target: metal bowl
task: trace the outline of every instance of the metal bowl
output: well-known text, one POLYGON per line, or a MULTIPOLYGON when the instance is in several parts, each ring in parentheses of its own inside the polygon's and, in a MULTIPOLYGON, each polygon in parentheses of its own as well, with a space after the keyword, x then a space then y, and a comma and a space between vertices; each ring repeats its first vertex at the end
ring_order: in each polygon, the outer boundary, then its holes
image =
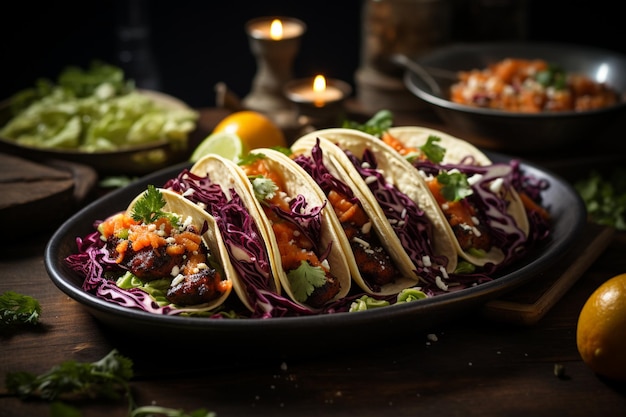
POLYGON ((466 43, 447 46, 433 51, 414 60, 421 68, 411 70, 407 58, 403 62, 407 68, 404 77, 405 84, 412 93, 432 107, 438 116, 461 137, 485 147, 508 151, 531 151, 546 150, 579 143, 590 137, 595 138, 613 124, 626 107, 626 57, 611 51, 576 45, 551 43, 466 43), (619 92, 621 100, 619 104, 598 110, 543 113, 528 114, 473 107, 452 102, 449 93, 450 86, 456 81, 457 72, 483 68, 505 58, 541 59, 560 66, 567 72, 585 75, 596 82, 604 82, 619 92))

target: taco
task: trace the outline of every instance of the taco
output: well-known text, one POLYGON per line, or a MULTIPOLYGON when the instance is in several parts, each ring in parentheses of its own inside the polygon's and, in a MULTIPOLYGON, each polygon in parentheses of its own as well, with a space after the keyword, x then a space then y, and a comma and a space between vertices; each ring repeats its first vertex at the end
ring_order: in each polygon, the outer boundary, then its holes
POLYGON ((388 249, 405 275, 429 283, 436 283, 440 287, 445 287, 444 282, 457 267, 457 257, 455 249, 445 229, 445 220, 436 214, 435 204, 430 195, 424 195, 421 180, 414 175, 412 166, 381 141, 373 136, 353 129, 339 128, 332 128, 312 132, 296 140, 291 148, 297 150, 312 149, 318 142, 334 163, 343 181, 351 181, 355 194, 358 194, 370 218, 375 222, 388 249))
POLYGON ((276 313, 267 299, 274 297, 281 292, 281 284, 278 277, 273 271, 270 263, 269 238, 265 229, 260 223, 257 207, 251 203, 252 188, 248 181, 244 181, 236 174, 237 166, 232 162, 214 154, 210 154, 199 160, 189 169, 182 170, 177 177, 169 180, 163 187, 177 193, 199 207, 215 219, 220 230, 231 262, 236 272, 236 277, 233 281, 235 291, 244 306, 253 313, 253 317, 268 317, 276 313))
POLYGON ((340 246, 336 244, 337 232, 329 217, 329 210, 316 185, 297 164, 275 149, 256 149, 239 165, 212 156, 197 162, 191 170, 196 173, 205 172, 222 182, 228 181, 239 184, 242 188, 241 196, 251 213, 260 220, 263 236, 267 243, 272 271, 279 281, 281 290, 294 302, 301 307, 313 311, 318 310, 346 296, 350 290, 351 282, 348 265, 340 246), (218 169, 217 160, 227 169, 218 169))
POLYGON ((509 164, 495 164, 481 151, 470 143, 436 130, 419 127, 392 127, 382 133, 381 139, 410 161, 437 202, 437 211, 448 220, 446 228, 454 243, 460 256, 472 264, 480 266, 490 263, 496 265, 510 261, 522 247, 529 234, 529 220, 523 202, 514 185, 515 173, 514 167, 509 164))
POLYGON ((126 304, 130 302, 128 298, 137 300, 136 305, 142 305, 140 293, 147 293, 161 308, 163 314, 171 314, 209 311, 219 308, 229 296, 232 289, 234 272, 221 236, 214 219, 176 193, 149 185, 147 190, 136 197, 125 211, 111 216, 98 225, 99 238, 104 244, 101 252, 106 254, 107 276, 116 278, 115 284, 119 289, 128 290, 128 297, 112 294, 110 300, 126 304))
POLYGON ((336 230, 344 230, 338 236, 338 240, 349 263, 352 278, 362 290, 371 295, 388 295, 397 294, 402 290, 416 285, 419 281, 410 259, 402 247, 402 243, 387 220, 377 212, 377 207, 365 197, 355 184, 356 178, 346 175, 346 170, 338 166, 342 155, 333 155, 340 152, 333 143, 319 137, 314 140, 297 140, 291 147, 292 153, 291 158, 307 172, 319 186, 333 209, 333 213, 329 216, 336 225, 336 230))

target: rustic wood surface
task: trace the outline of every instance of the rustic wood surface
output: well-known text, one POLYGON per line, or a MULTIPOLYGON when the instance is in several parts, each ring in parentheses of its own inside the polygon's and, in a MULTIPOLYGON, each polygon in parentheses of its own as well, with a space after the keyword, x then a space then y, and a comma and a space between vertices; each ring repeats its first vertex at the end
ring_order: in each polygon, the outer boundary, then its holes
MULTIPOLYGON (((610 277, 626 271, 626 233, 614 233, 606 247, 545 315, 533 325, 516 325, 487 319, 481 311, 471 311, 455 320, 438 325, 428 332, 415 332, 408 329, 396 339, 370 346, 367 334, 350 348, 337 351, 332 348, 315 356, 250 360, 243 346, 239 352, 221 349, 219 340, 203 349, 186 346, 165 350, 154 344, 129 343, 123 336, 102 327, 84 308, 57 289, 44 268, 43 253, 51 233, 46 231, 24 239, 3 238, 0 253, 0 293, 10 290, 36 297, 43 307, 41 326, 0 335, 0 417, 19 416, 49 416, 50 403, 22 400, 7 395, 4 383, 7 372, 26 371, 39 374, 66 360, 89 362, 98 360, 115 348, 133 360, 135 375, 131 383, 136 401, 141 405, 155 404, 188 411, 203 408, 214 411, 220 417, 249 415, 264 416, 341 416, 348 415, 371 416, 555 416, 623 416, 626 409, 626 384, 609 381, 594 374, 581 360, 576 348, 576 323, 580 309, 593 290, 610 277), (560 376, 555 373, 556 366, 562 366, 564 371, 560 376)), ((126 401, 90 401, 75 403, 85 416, 124 416, 127 412, 126 401)), ((207 127, 218 113, 207 110, 203 115, 207 127)))

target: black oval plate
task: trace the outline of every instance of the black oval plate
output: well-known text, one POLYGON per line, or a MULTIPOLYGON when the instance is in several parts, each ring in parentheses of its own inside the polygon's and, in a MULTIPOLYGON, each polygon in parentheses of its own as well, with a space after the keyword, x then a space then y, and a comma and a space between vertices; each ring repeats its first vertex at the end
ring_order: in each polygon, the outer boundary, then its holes
MULTIPOLYGON (((97 319, 111 330, 145 342, 152 341, 160 343, 191 344, 215 343, 224 348, 242 347, 251 354, 275 354, 286 355, 351 346, 358 340, 369 344, 369 340, 388 340, 404 334, 415 334, 432 328, 519 286, 532 280, 567 252, 584 227, 586 219, 586 210, 583 202, 573 187, 557 176, 532 164, 522 161, 522 169, 529 175, 549 181, 551 186, 544 194, 544 201, 554 219, 551 237, 532 250, 528 257, 502 272, 498 278, 478 286, 418 301, 355 313, 340 313, 315 316, 265 319, 213 319, 157 315, 116 305, 95 297, 81 289, 82 279, 63 262, 65 258, 76 251, 76 237, 81 237, 93 231, 93 222, 126 208, 129 202, 150 184, 161 186, 189 164, 179 164, 144 177, 124 188, 115 191, 90 204, 69 219, 54 233, 45 250, 45 266, 54 284, 67 295, 80 303, 97 319)), ((489 152, 494 161, 505 161, 512 158, 489 152)))

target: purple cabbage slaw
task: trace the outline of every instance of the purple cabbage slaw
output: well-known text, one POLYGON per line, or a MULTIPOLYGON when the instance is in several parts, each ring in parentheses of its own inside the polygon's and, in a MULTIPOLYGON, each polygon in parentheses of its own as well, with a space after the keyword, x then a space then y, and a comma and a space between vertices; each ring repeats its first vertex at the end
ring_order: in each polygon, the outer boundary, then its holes
MULTIPOLYGON (((549 187, 549 183, 544 180, 538 181, 524 174, 521 170, 519 161, 513 159, 508 163, 495 163, 487 166, 475 165, 473 157, 469 156, 456 163, 439 164, 426 160, 420 160, 416 158, 411 164, 426 175, 435 176, 442 171, 458 170, 469 178, 476 174, 480 179, 470 185, 474 193, 464 199, 468 203, 474 205, 477 209, 477 216, 481 224, 487 225, 494 240, 494 245, 503 249, 505 253, 505 258, 498 268, 509 264, 523 255, 534 242, 544 239, 549 232, 549 222, 537 213, 531 211, 527 213, 529 220, 529 236, 525 236, 507 210, 509 203, 506 197, 514 190, 520 193, 524 193, 537 203, 541 204, 541 192, 549 187), (497 179, 501 180, 502 197, 490 189, 490 184, 497 179)), ((494 267, 486 269, 488 273, 494 273, 494 267)))

